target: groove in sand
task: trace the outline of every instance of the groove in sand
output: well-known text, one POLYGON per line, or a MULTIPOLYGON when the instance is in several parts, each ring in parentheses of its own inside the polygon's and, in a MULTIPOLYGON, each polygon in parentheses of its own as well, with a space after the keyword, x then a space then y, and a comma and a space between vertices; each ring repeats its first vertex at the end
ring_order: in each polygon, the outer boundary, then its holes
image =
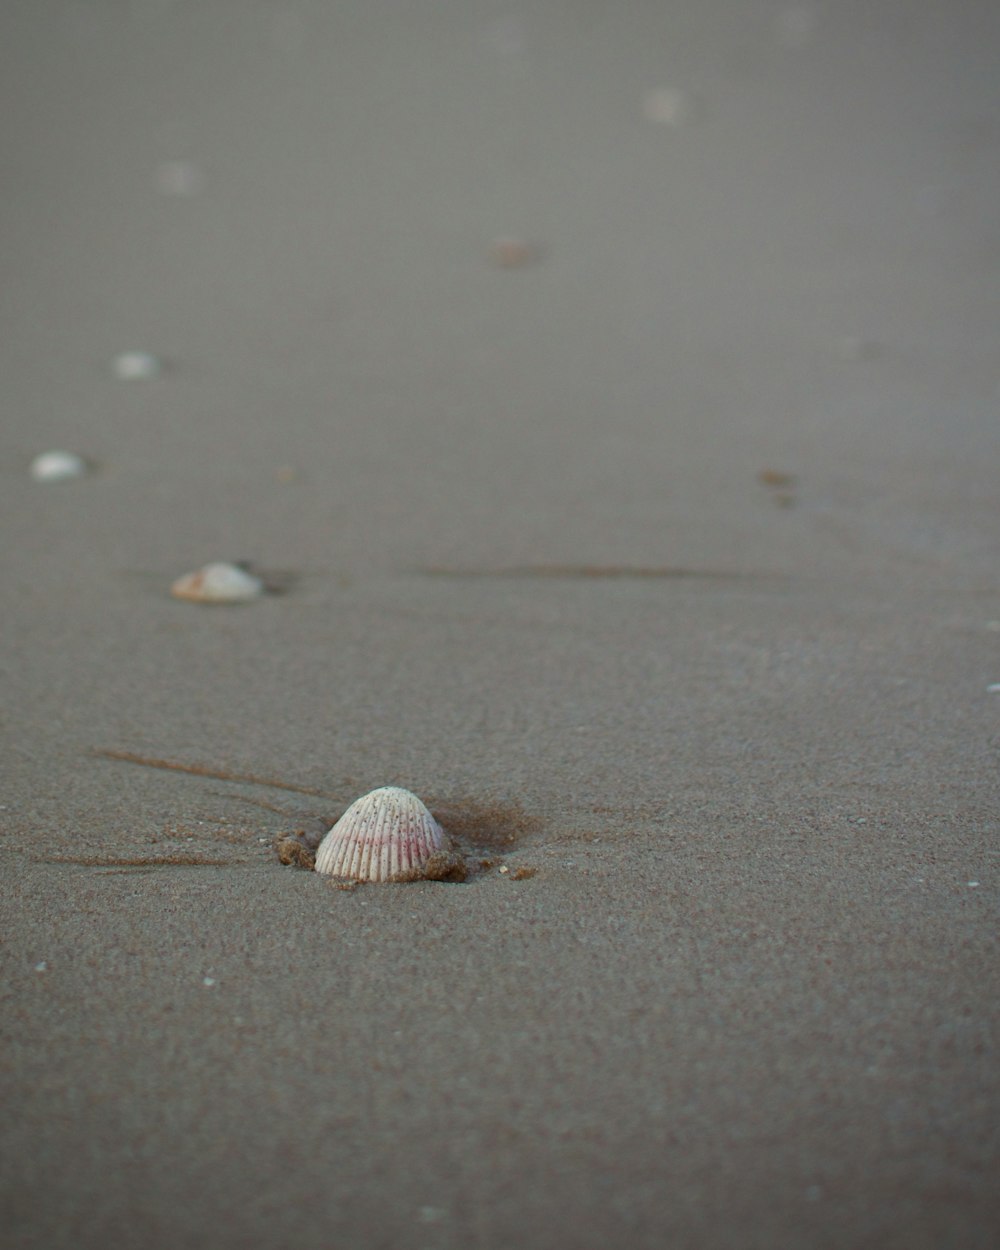
POLYGON ((744 578, 748 575, 736 572, 669 566, 568 565, 526 565, 492 569, 458 568, 435 566, 425 567, 419 571, 427 576, 457 578, 535 578, 591 580, 625 579, 685 579, 735 580, 744 578))
POLYGON ((105 868, 110 867, 179 867, 212 866, 229 867, 234 866, 230 860, 214 859, 182 854, 155 857, 133 856, 59 856, 33 857, 36 862, 52 864, 70 864, 79 866, 105 868))
POLYGON ((92 754, 107 759, 130 763, 150 768, 181 772, 186 774, 239 783, 251 784, 340 801, 339 797, 319 789, 287 782, 280 779, 264 777, 251 774, 242 774, 198 764, 190 764, 179 761, 147 757, 128 751, 105 749, 94 749, 92 754))

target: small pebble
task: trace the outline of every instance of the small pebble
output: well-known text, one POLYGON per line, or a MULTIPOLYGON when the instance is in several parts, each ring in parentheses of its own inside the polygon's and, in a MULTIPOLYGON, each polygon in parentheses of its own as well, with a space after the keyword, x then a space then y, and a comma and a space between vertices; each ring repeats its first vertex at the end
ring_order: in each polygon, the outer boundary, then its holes
POLYGON ((206 603, 224 603, 243 602, 255 599, 263 595, 265 589, 262 581, 233 563, 219 562, 208 564, 175 580, 171 587, 171 593, 174 597, 190 601, 206 603))
POLYGON ((47 970, 47 961, 41 961, 36 963, 34 971, 38 972, 43 972, 47 970))
POLYGON ((686 91, 675 88, 656 88, 646 92, 643 98, 643 114, 647 120, 662 125, 681 126, 696 120, 700 111, 694 98, 686 91))
POLYGON ((493 263, 501 268, 509 269, 526 267, 535 263, 539 258, 540 253, 537 246, 528 241, 514 238, 497 238, 490 245, 490 257, 493 263))
POLYGON ((203 977, 203 985, 206 987, 213 987, 216 983, 215 979, 208 977, 203 977))
POLYGON ((128 351, 117 355, 112 362, 112 371, 115 377, 121 380, 148 380, 157 377, 161 371, 160 361, 152 354, 142 351, 128 351))
POLYGON ((967 883, 968 887, 975 888, 979 887, 980 883, 978 880, 972 880, 967 883))
POLYGON ((81 477, 86 474, 87 468, 85 461, 78 455, 72 452, 58 450, 39 454, 32 462, 30 468, 31 477, 38 482, 49 483, 65 481, 81 477))
POLYGON ((1000 693, 1000 683, 991 683, 987 688, 987 693, 1000 693))

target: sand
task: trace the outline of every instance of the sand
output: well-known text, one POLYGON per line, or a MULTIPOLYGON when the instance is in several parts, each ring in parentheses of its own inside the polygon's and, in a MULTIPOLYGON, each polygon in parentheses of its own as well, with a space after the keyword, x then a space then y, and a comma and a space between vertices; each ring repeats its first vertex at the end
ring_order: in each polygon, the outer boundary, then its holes
POLYGON ((1000 637, 998 546, 1000 19, 995 4, 568 3, 71 0, 8 0, 0 37, 4 593, 3 988, 0 1244, 13 1248, 630 1248, 987 1250, 1000 1240, 996 939, 1000 637), (322 833, 357 795, 384 783, 413 788, 460 840, 474 870, 468 881, 344 889, 277 858, 276 839, 322 833), (207 607, 170 598, 173 579, 212 560, 248 561, 270 593, 243 606, 207 607), (32 457, 62 447, 86 457, 86 477, 47 485, 30 479, 32 457), (150 376, 120 376, 123 352, 152 353, 150 376))

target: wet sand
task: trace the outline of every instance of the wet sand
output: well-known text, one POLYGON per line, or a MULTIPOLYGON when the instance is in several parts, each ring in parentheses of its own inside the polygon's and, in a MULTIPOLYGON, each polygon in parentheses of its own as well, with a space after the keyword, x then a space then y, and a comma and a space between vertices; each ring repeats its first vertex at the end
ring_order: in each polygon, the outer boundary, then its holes
POLYGON ((483 1247, 987 1249, 998 1242, 997 877, 1000 602, 998 523, 1000 20, 992 4, 555 3, 81 3, 14 0, 1 20, 2 276, 5 782, 0 813, 4 985, 0 1217, 3 1247, 483 1247), (277 860, 276 838, 326 829, 356 796, 383 783, 413 788, 459 838, 474 870, 466 885, 433 882, 346 890, 277 860), (243 606, 207 607, 170 598, 172 580, 210 560, 247 560, 271 592, 243 606), (30 459, 56 447, 87 457, 88 475, 59 485, 31 481, 30 459), (124 351, 150 351, 163 366, 152 379, 116 378, 111 362, 124 351))

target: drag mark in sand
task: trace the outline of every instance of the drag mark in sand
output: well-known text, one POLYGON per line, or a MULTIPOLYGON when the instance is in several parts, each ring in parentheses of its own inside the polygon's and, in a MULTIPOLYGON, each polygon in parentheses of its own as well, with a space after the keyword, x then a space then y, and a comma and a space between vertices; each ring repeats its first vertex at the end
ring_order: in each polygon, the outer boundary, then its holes
POLYGON ((663 579, 743 580, 747 575, 737 572, 670 566, 567 565, 527 565, 493 569, 457 568, 430 566, 420 570, 425 576, 455 578, 540 578, 570 580, 663 579))
POLYGON ((251 774, 242 774, 198 764, 190 764, 179 761, 147 757, 128 751, 95 748, 92 753, 99 757, 156 769, 181 772, 191 775, 238 783, 250 784, 289 791, 327 799, 339 800, 339 796, 318 789, 284 781, 280 779, 264 777, 251 774))
MULTIPOLYGON (((459 848, 454 858, 473 862, 486 849, 512 849, 541 832, 543 821, 525 811, 517 800, 480 801, 465 799, 447 799, 433 810, 433 818, 442 823, 459 848)), ((330 800, 342 804, 343 796, 270 777, 239 773, 216 767, 142 755, 130 751, 93 747, 90 754, 108 760, 230 782, 268 787, 330 800)), ((135 869, 165 866, 233 866, 230 861, 212 860, 198 856, 178 856, 101 858, 97 857, 54 859, 46 862, 74 863, 90 867, 135 869)), ((324 835, 300 830, 294 834, 279 833, 273 842, 281 863, 309 869, 313 868, 316 849, 324 835)), ((226 796, 255 804, 288 819, 291 814, 263 800, 237 795, 226 796)), ((534 869, 513 876, 517 881, 534 874, 534 869)), ((309 816, 307 823, 320 819, 309 816)))
POLYGON ((233 867, 232 862, 228 860, 207 858, 188 854, 176 854, 164 856, 101 856, 97 855, 85 856, 34 856, 34 862, 53 864, 68 864, 76 866, 99 868, 148 868, 171 867, 233 867))

